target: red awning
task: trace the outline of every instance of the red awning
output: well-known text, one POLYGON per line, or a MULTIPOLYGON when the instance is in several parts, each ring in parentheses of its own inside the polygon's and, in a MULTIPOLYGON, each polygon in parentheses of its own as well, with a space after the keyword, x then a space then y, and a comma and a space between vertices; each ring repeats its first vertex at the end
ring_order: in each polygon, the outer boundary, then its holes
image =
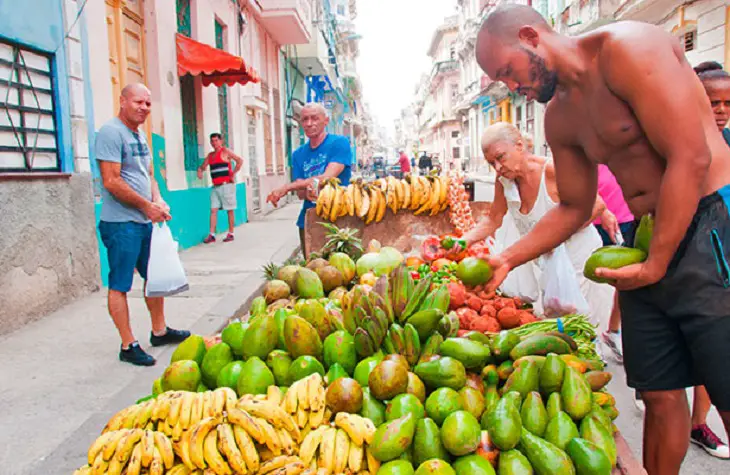
POLYGON ((194 75, 201 75, 204 87, 212 84, 219 86, 226 84, 230 85, 239 84, 243 85, 252 82, 256 83, 261 80, 253 68, 246 65, 243 59, 218 49, 191 39, 177 32, 176 39, 178 70, 178 75, 183 76, 187 74, 194 75))

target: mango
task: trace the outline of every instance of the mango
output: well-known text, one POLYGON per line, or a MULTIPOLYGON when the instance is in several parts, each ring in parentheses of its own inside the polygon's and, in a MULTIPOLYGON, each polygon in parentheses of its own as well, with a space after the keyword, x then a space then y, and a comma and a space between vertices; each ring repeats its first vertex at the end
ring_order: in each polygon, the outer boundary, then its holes
POLYGON ((426 399, 426 389, 424 384, 418 376, 411 372, 408 372, 408 381, 406 391, 406 393, 411 394, 417 397, 420 402, 425 403, 426 399))
POLYGON ((482 369, 481 374, 483 380, 488 387, 496 387, 498 384, 500 379, 497 371, 497 367, 493 364, 491 364, 486 366, 482 369))
POLYGON ((624 246, 607 246, 596 251, 586 260, 583 273, 586 278, 597 283, 610 283, 609 279, 600 278, 596 276, 595 271, 599 268, 603 268, 616 269, 645 261, 647 257, 647 253, 641 249, 622 247, 624 246))
POLYGON ((244 363, 243 361, 233 361, 228 364, 219 372, 216 383, 216 387, 227 387, 235 391, 237 388, 237 383, 243 369, 244 363))
POLYGON ((280 350, 287 350, 286 343, 284 332, 284 326, 287 319, 289 315, 289 309, 278 309, 274 314, 274 318, 277 326, 278 334, 278 339, 277 343, 276 348, 280 350))
POLYGON ((538 437, 542 437, 545 431, 548 421, 547 412, 543 404, 542 399, 539 393, 533 391, 526 396, 522 404, 521 413, 521 418, 523 427, 538 437))
POLYGON ((516 345, 510 352, 510 358, 515 361, 525 356, 532 355, 540 355, 545 356, 550 353, 563 354, 567 354, 571 353, 571 346, 563 339, 553 335, 537 334, 528 337, 516 345))
POLYGON ((511 360, 506 360, 501 363, 497 368, 497 373, 500 380, 505 381, 509 378, 509 376, 513 373, 515 369, 511 360))
POLYGON ((564 354, 559 356, 566 364, 566 366, 570 366, 582 374, 586 372, 589 368, 588 363, 584 360, 574 355, 570 354, 564 354))
POLYGON ((385 422, 385 416, 386 408, 384 404, 372 396, 369 389, 366 385, 363 389, 363 402, 360 414, 363 417, 370 419, 373 424, 378 427, 385 422))
POLYGON ((505 394, 510 391, 518 391, 523 398, 530 392, 538 390, 539 384, 539 367, 537 363, 533 361, 529 361, 517 369, 510 375, 502 389, 504 395, 505 394))
POLYGON ((458 360, 448 357, 442 357, 435 360, 421 363, 414 368, 414 373, 430 388, 446 387, 456 390, 460 390, 466 383, 466 371, 464 365, 458 360))
POLYGON ((529 355, 520 358, 513 363, 514 369, 518 368, 522 365, 529 361, 533 361, 537 363, 539 369, 543 369, 542 368, 545 362, 546 358, 545 356, 537 355, 529 355))
POLYGON ((520 341, 520 337, 515 333, 505 330, 501 330, 492 340, 491 348, 494 358, 498 363, 508 359, 512 350, 520 341))
POLYGON ((229 324, 224 328, 221 334, 221 341, 229 345, 234 355, 240 358, 244 356, 243 349, 243 339, 246 331, 242 322, 238 321, 229 324))
POLYGON ((273 374, 262 360, 257 357, 251 357, 245 362, 241 371, 242 377, 238 378, 237 391, 238 397, 248 394, 266 394, 268 387, 275 384, 275 380, 273 374))
POLYGON ((564 374, 564 378, 561 390, 561 397, 564 410, 573 420, 578 421, 584 418, 590 412, 592 405, 592 393, 590 387, 584 377, 571 367, 567 367, 564 374))
POLYGON ((440 427, 448 415, 456 411, 463 409, 462 400, 458 392, 450 388, 445 387, 434 390, 427 398, 425 408, 427 415, 440 427))
POLYGON ((313 299, 309 299, 301 302, 298 312, 299 316, 308 322, 316 329, 321 340, 323 340, 331 333, 336 330, 335 329, 328 316, 325 307, 318 301, 313 299))
POLYGON ((182 360, 192 360, 196 362, 199 367, 202 366, 203 358, 206 352, 206 348, 205 341, 202 336, 193 334, 180 343, 171 355, 171 363, 182 360))
POLYGON ((411 412, 402 417, 382 424, 377 429, 373 437, 373 442, 369 446, 370 452, 375 459, 381 462, 387 462, 395 459, 401 456, 410 446, 415 435, 416 419, 411 412))
POLYGON ((494 468, 487 460, 477 455, 467 455, 456 460, 452 465, 452 467, 455 471, 457 475, 496 475, 494 468))
POLYGON ((210 347, 205 354, 201 367, 202 381, 207 387, 214 388, 216 384, 218 374, 222 369, 224 367, 233 360, 233 354, 231 348, 225 343, 221 342, 210 347))
POLYGON ((152 390, 152 395, 156 397, 158 395, 164 392, 162 388, 162 377, 156 379, 153 383, 152 390))
POLYGON ((386 421, 390 421, 401 417, 408 413, 412 413, 417 420, 423 419, 425 416, 425 410, 423 404, 414 396, 410 394, 399 394, 388 403, 386 407, 386 421))
POLYGON ((546 406, 547 413, 549 421, 556 415, 563 410, 562 401, 561 396, 559 392, 553 392, 548 398, 546 406))
POLYGON ((316 299, 324 297, 324 291, 322 283, 319 277, 313 270, 305 268, 300 268, 296 273, 294 277, 294 291, 300 298, 309 299, 316 299))
POLYGON ((243 336, 242 349, 244 358, 247 359, 254 356, 264 360, 268 354, 276 348, 279 338, 279 333, 274 316, 265 315, 258 318, 253 322, 250 325, 243 336))
POLYGON ((523 428, 520 443, 520 449, 525 455, 537 474, 544 475, 575 475, 575 468, 569 456, 561 449, 533 434, 523 428))
POLYGON ((648 254, 649 253, 650 243, 653 236, 654 220, 653 215, 649 214, 641 217, 640 222, 637 228, 634 239, 633 247, 642 251, 648 254))
POLYGON ((369 381, 369 377, 373 369, 375 368, 382 358, 383 357, 378 358, 377 354, 370 357, 364 359, 359 362, 356 366, 353 375, 354 379, 364 388, 368 387, 369 381))
POLYGON ((180 360, 172 363, 166 368, 162 376, 160 385, 163 392, 172 390, 191 391, 195 391, 198 385, 201 381, 201 372, 196 362, 192 360, 180 360))
POLYGON ((565 369, 565 363, 557 354, 551 353, 546 358, 539 376, 539 387, 541 392, 545 395, 549 395, 561 389, 563 381, 565 369))
POLYGON ((355 414, 362 410, 364 394, 362 389, 356 381, 350 378, 339 378, 327 387, 325 398, 326 404, 330 411, 334 414, 341 412, 345 412, 355 414))
POLYGON ((500 453, 498 463, 498 475, 533 475, 534 473, 532 466, 526 457, 517 449, 513 449, 500 453))
POLYGON ((292 383, 310 376, 311 374, 318 373, 323 376, 325 375, 324 366, 315 358, 308 355, 302 355, 294 360, 289 367, 288 376, 288 380, 292 383))
POLYGON ((412 464, 406 460, 394 460, 384 464, 377 470, 376 475, 414 475, 414 470, 412 464))
POLYGON ((521 409, 522 403, 522 396, 519 392, 515 391, 508 391, 503 397, 503 399, 506 399, 511 402, 518 411, 518 413, 521 409))
POLYGON ((576 469, 577 475, 610 475, 612 470, 611 462, 606 454, 595 444, 587 440, 580 438, 574 438, 567 444, 566 451, 572 460, 576 469))
POLYGON ((443 445, 454 456, 462 456, 475 451, 479 444, 481 436, 481 428, 477 418, 467 411, 456 411, 447 417, 442 425, 440 432, 443 445))
POLYGON ((253 299, 249 312, 250 316, 254 316, 266 313, 266 299, 262 296, 258 296, 253 299))
POLYGON ((420 310, 409 317, 406 321, 414 326, 418 333, 420 339, 423 343, 437 330, 439 321, 444 317, 444 312, 438 309, 427 309, 425 310, 420 310))
POLYGON ((576 425, 567 413, 560 411, 553 417, 548 422, 544 435, 544 439, 559 448, 565 450, 568 442, 579 435, 578 429, 576 425))
MULTIPOLYGON (((490 351, 491 349, 491 341, 489 337, 485 334, 481 332, 477 331, 470 330, 463 334, 462 337, 485 344, 490 345, 490 351)), ((454 312, 450 312, 449 314, 456 313, 454 312)))
POLYGON ((287 349, 290 355, 294 358, 304 355, 310 355, 318 358, 322 353, 322 344, 319 335, 312 325, 302 318, 298 316, 289 316, 286 320, 284 326, 284 335, 287 349))
POLYGON ((370 388, 372 395, 381 400, 389 400, 406 391, 408 382, 408 370, 407 366, 399 362, 391 360, 383 360, 374 367, 368 378, 368 387, 370 388))
POLYGON ((482 368, 488 363, 491 357, 489 346, 466 338, 447 338, 440 345, 439 351, 440 355, 454 358, 461 362, 467 369, 482 368))
POLYGON ((590 386, 592 391, 595 392, 599 391, 605 387, 612 379, 612 375, 610 372, 602 371, 588 371, 584 375, 590 386))
POLYGON ((596 417, 588 417, 581 421, 580 430, 580 437, 593 443, 608 456, 611 466, 614 467, 617 461, 617 450, 613 434, 610 430, 603 426, 601 422, 596 417))
POLYGON ((266 363, 274 376, 276 385, 281 386, 287 386, 292 383, 289 379, 289 371, 292 361, 291 357, 286 351, 280 350, 275 350, 270 352, 266 359, 266 363))
POLYGON ((471 414, 476 418, 480 419, 485 409, 486 403, 483 393, 469 386, 466 386, 459 391, 464 411, 465 410, 471 414))
POLYGON ((329 368, 329 369, 325 375, 325 384, 331 384, 336 380, 342 377, 348 377, 349 375, 342 366, 338 363, 333 363, 329 368))
POLYGON ((357 355, 355 349, 355 344, 354 337, 346 331, 342 330, 328 335, 325 339, 323 345, 323 356, 325 367, 328 368, 334 363, 340 364, 348 374, 352 374, 357 364, 357 355))
POLYGON ((350 256, 342 252, 331 253, 329 257, 329 264, 339 270, 342 274, 346 283, 349 283, 355 277, 356 271, 356 267, 355 263, 350 256))
POLYGON ((612 431, 612 421, 607 412, 602 409, 601 407, 594 403, 591 410, 586 417, 587 418, 591 417, 596 418, 597 421, 601 423, 604 427, 610 431, 612 431))
POLYGON ((423 462, 417 469, 414 475, 456 475, 455 471, 449 464, 449 463, 440 459, 433 459, 423 462))
POLYGON ((487 429, 496 447, 503 451, 515 448, 520 440, 522 425, 519 413, 513 402, 506 398, 502 398, 496 405, 493 410, 488 413, 487 420, 487 429))
POLYGON ((496 404, 499 401, 500 397, 498 390, 494 387, 491 387, 486 390, 485 395, 485 412, 491 411, 491 410, 496 404))
POLYGON ((449 453, 443 445, 441 439, 440 430, 435 421, 429 418, 424 418, 417 421, 413 444, 413 463, 418 466, 427 460, 434 459, 440 459, 449 462, 451 458, 449 453))

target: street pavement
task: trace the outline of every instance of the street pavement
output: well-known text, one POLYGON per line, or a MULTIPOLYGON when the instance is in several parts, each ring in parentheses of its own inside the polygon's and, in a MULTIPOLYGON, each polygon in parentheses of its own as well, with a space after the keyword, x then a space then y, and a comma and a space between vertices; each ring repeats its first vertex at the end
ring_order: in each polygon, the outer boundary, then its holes
MULTIPOLYGON (((157 365, 149 368, 133 367, 118 360, 119 340, 106 308, 106 291, 96 292, 14 332, 0 337, 0 359, 3 363, 0 399, 0 472, 4 475, 69 475, 84 462, 87 449, 113 414, 151 392, 152 383, 166 367, 174 347, 151 348, 149 344, 150 322, 144 303, 140 281, 138 277, 130 294, 130 310, 133 329, 142 346, 157 359, 157 365)), ((190 282, 190 291, 165 300, 168 325, 203 335, 215 334, 232 316, 240 316, 263 284, 261 266, 270 261, 281 263, 292 255, 298 246, 299 238, 294 225, 300 206, 295 203, 237 228, 235 242, 201 245, 180 253, 190 282)))
MULTIPOLYGON (((643 413, 636 406, 634 402, 634 391, 626 386, 626 376, 622 366, 607 356, 608 370, 614 375, 608 386, 608 390, 616 399, 616 406, 620 414, 615 423, 631 448, 637 460, 641 463, 643 428, 643 413)), ((684 460, 680 475, 727 475, 730 471, 730 460, 722 460, 711 456, 699 447, 691 444, 684 460)), ((715 433, 727 443, 727 436, 717 410, 713 407, 708 417, 708 424, 715 433)), ((692 390, 688 388, 687 393, 688 403, 691 404, 692 398, 692 390)))

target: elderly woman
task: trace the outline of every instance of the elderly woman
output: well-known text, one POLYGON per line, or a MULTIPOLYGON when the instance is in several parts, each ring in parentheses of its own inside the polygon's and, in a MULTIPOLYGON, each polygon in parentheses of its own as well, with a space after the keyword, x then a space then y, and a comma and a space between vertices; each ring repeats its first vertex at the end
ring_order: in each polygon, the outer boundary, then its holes
MULTIPOLYGON (((500 122, 492 125, 485 130, 481 144, 485 158, 496 170, 498 178, 495 187, 495 197, 488 216, 464 237, 468 245, 491 236, 502 226, 504 217, 508 214, 521 236, 527 235, 534 226, 559 200, 553 163, 545 157, 536 156, 528 150, 523 137, 514 125, 500 122)), ((564 244, 581 291, 589 306, 589 316, 595 324, 607 321, 611 308, 614 290, 611 286, 594 284, 583 276, 584 263, 593 251, 603 245, 597 230, 590 224, 605 211, 605 203, 597 196, 592 215, 583 229, 574 235, 564 244)), ((537 282, 543 266, 543 260, 539 259, 528 264, 537 282)))

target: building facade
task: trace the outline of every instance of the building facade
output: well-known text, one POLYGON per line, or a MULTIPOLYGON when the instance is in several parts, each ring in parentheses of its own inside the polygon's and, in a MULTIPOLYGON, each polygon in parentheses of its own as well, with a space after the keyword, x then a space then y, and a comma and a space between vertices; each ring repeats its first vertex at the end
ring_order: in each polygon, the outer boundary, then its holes
POLYGON ((71 300, 99 288, 99 260, 95 236, 89 134, 86 122, 93 112, 90 108, 89 64, 85 57, 88 33, 77 19, 79 6, 76 1, 39 0, 35 2, 0 3, 0 200, 2 207, 0 222, 0 334, 10 331, 61 306, 71 300))

